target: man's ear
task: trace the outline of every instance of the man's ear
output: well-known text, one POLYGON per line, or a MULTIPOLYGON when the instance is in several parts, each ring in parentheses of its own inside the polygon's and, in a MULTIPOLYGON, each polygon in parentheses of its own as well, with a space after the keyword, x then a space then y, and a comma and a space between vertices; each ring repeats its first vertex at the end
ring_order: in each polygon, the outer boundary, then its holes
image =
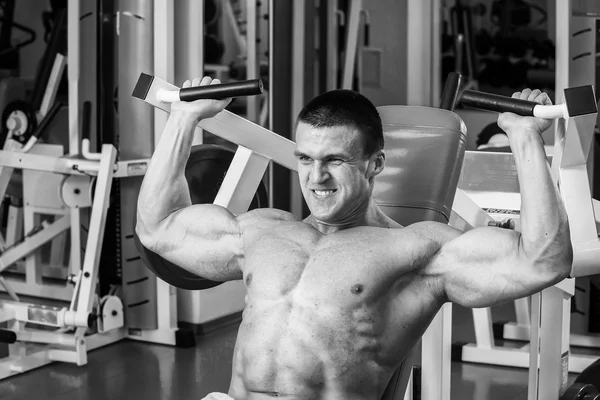
POLYGON ((385 164, 385 154, 383 150, 378 150, 372 154, 369 158, 368 179, 374 177, 383 171, 385 164))

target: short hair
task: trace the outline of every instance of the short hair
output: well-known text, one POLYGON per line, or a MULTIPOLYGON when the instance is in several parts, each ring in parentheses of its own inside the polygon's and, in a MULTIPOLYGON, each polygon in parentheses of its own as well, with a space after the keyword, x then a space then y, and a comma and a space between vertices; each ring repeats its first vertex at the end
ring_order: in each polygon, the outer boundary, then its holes
POLYGON ((379 114, 374 104, 363 95, 354 91, 345 89, 339 89, 326 92, 316 97, 307 104, 298 115, 296 126, 301 122, 316 128, 346 126, 355 127, 360 131, 364 139, 364 155, 368 156, 384 148, 384 140, 382 122, 379 114))

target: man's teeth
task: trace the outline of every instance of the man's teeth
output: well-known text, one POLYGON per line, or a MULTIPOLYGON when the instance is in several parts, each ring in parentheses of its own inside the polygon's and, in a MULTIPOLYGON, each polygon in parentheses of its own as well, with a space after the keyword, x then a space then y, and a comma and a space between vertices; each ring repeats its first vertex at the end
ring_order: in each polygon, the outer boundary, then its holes
POLYGON ((318 190, 313 191, 319 196, 326 196, 331 194, 335 191, 331 190, 324 190, 322 191, 318 190))

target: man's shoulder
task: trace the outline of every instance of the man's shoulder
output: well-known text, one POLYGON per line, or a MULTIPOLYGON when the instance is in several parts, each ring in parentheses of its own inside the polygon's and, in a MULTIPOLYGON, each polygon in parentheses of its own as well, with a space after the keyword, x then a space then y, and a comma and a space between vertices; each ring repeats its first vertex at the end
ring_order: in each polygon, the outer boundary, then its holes
POLYGON ((299 221, 297 217, 291 213, 281 210, 273 208, 262 208, 258 209, 254 209, 238 216, 238 221, 246 226, 254 226, 267 225, 273 222, 297 222, 299 221))
POLYGON ((448 224, 434 221, 422 221, 410 225, 405 228, 406 231, 411 232, 417 235, 443 243, 453 239, 460 235, 462 232, 457 229, 452 227, 448 224))

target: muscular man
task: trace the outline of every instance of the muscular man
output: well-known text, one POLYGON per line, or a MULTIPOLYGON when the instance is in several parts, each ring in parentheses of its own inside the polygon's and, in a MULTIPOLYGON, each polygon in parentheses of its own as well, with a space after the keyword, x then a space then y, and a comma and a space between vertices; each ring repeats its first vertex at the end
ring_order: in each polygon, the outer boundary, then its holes
MULTIPOLYGON (((211 204, 191 205, 184 169, 190 150, 194 128, 200 119, 212 117, 228 105, 228 100, 172 104, 172 111, 143 182, 139 198, 137 232, 143 244, 165 258, 202 277, 218 281, 243 279, 247 289, 246 305, 235 348, 229 395, 236 399, 262 399, 276 396, 294 399, 344 399, 379 400, 393 374, 445 301, 469 307, 485 307, 533 294, 566 278, 571 268, 572 252, 567 218, 545 156, 540 134, 550 126, 549 121, 506 113, 498 117, 499 126, 507 132, 516 161, 522 196, 522 233, 486 226, 463 233, 442 223, 424 222, 402 227, 386 216, 371 197, 377 175, 383 170, 385 161, 381 121, 375 107, 362 95, 341 89, 323 94, 307 104, 297 119, 295 152, 302 193, 312 214, 302 221, 287 212, 274 209, 259 209, 235 216, 225 209, 211 204)), ((550 105, 548 95, 527 89, 513 96, 550 105)), ((186 82, 183 86, 211 84, 210 77, 186 82)))

